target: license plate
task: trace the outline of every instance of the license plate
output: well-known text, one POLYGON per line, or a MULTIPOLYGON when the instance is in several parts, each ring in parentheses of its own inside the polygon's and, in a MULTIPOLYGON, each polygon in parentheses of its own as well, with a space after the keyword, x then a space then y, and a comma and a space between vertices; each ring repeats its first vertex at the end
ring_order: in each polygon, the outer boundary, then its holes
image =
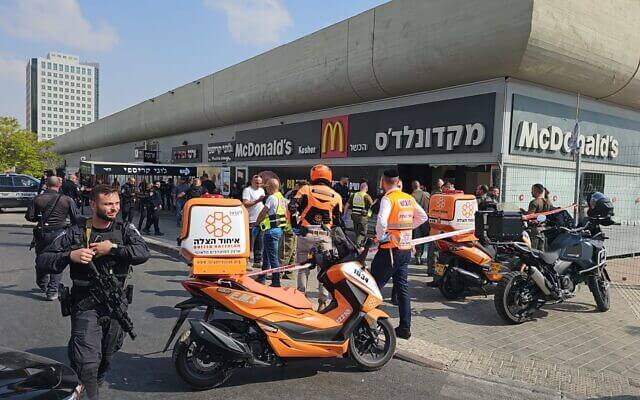
POLYGON ((435 266, 435 271, 436 275, 441 276, 443 276, 446 268, 446 265, 440 263, 436 263, 435 266))

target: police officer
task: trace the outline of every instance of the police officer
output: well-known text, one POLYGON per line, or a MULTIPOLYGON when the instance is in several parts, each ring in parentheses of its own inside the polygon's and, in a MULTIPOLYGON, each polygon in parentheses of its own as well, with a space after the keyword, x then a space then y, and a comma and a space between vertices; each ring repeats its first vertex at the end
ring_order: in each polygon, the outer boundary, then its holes
POLYGON ((376 226, 376 237, 375 241, 379 243, 379 249, 372 262, 371 272, 380 288, 384 287, 391 277, 396 288, 400 320, 399 326, 395 330, 396 336, 407 340, 411 335, 410 329, 411 323, 411 309, 408 282, 408 266, 411 258, 412 246, 412 231, 428 220, 427 214, 412 196, 401 191, 398 172, 394 169, 384 170, 381 185, 386 194, 381 200, 376 226))
POLYGON ((162 197, 160 189, 161 184, 160 181, 156 181, 153 185, 149 184, 149 195, 146 200, 147 202, 146 206, 147 210, 147 220, 146 225, 143 231, 146 234, 150 234, 150 230, 152 223, 154 227, 154 236, 162 236, 165 234, 160 231, 159 224, 159 213, 162 208, 162 197))
MULTIPOLYGON (((25 214, 25 219, 32 222, 37 222, 37 226, 33 230, 36 257, 42 252, 44 248, 62 232, 67 226, 66 220, 68 217, 72 224, 77 223, 78 217, 78 212, 75 202, 69 197, 59 192, 62 185, 61 178, 54 176, 50 176, 46 181, 46 188, 44 192, 36 196, 25 214)), ((52 301, 58 299, 58 287, 61 279, 61 275, 52 273, 51 274, 41 273, 36 269, 36 284, 45 293, 47 300, 52 301)))
MULTIPOLYGON (((289 204, 290 221, 295 231, 299 232, 296 248, 296 262, 301 264, 307 261, 308 254, 319 242, 329 250, 332 246, 330 233, 322 229, 322 224, 329 228, 336 226, 344 227, 342 219, 342 198, 336 191, 331 188, 332 172, 330 168, 321 164, 313 166, 310 172, 311 185, 302 186, 289 204)), ((297 286, 299 291, 306 292, 309 269, 298 270, 298 277, 297 286)), ((323 286, 318 282, 318 310, 327 306, 327 295, 323 286)))
MULTIPOLYGON (((258 215, 257 221, 260 221, 259 227, 263 234, 263 253, 262 268, 263 270, 280 267, 279 249, 283 234, 283 229, 287 224, 286 212, 287 208, 286 200, 280 191, 280 185, 279 180, 275 178, 271 178, 266 183, 265 188, 268 195, 265 201, 265 205, 258 215)), ((276 287, 280 287, 280 273, 273 273, 271 286, 276 287)), ((257 281, 264 283, 266 278, 264 275, 260 275, 257 281)))
POLYGON ((120 192, 121 200, 122 218, 123 222, 127 223, 131 223, 133 219, 133 215, 132 211, 134 206, 136 194, 136 182, 135 177, 129 177, 128 181, 121 187, 120 192))
POLYGON ((69 265, 73 285, 71 291, 71 335, 68 345, 68 353, 72 367, 77 373, 91 400, 98 399, 98 387, 103 383, 113 357, 122 345, 124 336, 121 326, 108 312, 105 307, 92 301, 89 292, 90 278, 87 265, 92 260, 97 267, 112 272, 123 287, 130 270, 130 266, 145 263, 149 257, 149 251, 146 244, 133 224, 124 223, 116 219, 120 209, 119 193, 116 189, 106 185, 97 185, 92 190, 90 200, 92 216, 79 224, 71 226, 43 251, 37 258, 37 268, 43 271, 60 273, 69 265))
POLYGON ((497 209, 497 205, 491 196, 489 196, 489 186, 482 184, 484 185, 478 185, 476 189, 476 193, 475 193, 479 211, 489 211, 497 209))
POLYGON ((346 215, 351 208, 351 217, 356 235, 356 244, 359 246, 363 244, 367 237, 367 231, 369 219, 371 215, 371 207, 373 203, 373 199, 368 195, 368 182, 364 179, 360 181, 359 190, 351 195, 345 207, 344 215, 346 215))

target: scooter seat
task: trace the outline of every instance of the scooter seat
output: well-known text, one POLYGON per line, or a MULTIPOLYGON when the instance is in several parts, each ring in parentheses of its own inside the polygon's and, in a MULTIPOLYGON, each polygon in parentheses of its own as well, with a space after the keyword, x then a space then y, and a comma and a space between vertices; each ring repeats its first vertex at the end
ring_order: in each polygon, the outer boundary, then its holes
POLYGON ((248 290, 253 292, 270 298, 288 305, 294 308, 301 309, 312 309, 312 303, 307 298, 304 293, 293 288, 285 287, 279 287, 281 288, 267 286, 260 283, 250 277, 244 276, 238 282, 248 290))

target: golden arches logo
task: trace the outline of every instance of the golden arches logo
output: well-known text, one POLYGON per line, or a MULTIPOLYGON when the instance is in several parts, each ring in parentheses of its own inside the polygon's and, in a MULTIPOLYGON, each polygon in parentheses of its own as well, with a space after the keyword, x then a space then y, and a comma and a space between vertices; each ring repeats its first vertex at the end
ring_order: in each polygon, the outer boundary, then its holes
POLYGON ((328 151, 336 151, 343 153, 346 149, 346 143, 345 130, 342 122, 338 120, 333 122, 327 122, 324 127, 322 134, 321 141, 321 153, 324 154, 328 151))

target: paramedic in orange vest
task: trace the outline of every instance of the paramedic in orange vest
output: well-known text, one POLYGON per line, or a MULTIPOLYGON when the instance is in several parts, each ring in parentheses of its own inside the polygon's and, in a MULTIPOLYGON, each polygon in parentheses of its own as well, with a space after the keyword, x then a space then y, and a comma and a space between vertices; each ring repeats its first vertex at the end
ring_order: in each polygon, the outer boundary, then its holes
MULTIPOLYGON (((342 197, 331 188, 332 178, 332 172, 330 168, 321 164, 313 166, 310 172, 311 184, 301 187, 289 204, 290 220, 292 226, 297 235, 299 235, 296 246, 296 263, 301 264, 306 262, 311 249, 321 242, 327 250, 332 248, 331 234, 322 228, 322 224, 329 228, 336 226, 343 227, 342 214, 342 197)), ((309 269, 298 270, 297 283, 298 290, 306 293, 309 274, 309 269)), ((318 310, 327 306, 327 296, 326 291, 322 285, 318 282, 318 310)))
POLYGON ((411 324, 411 309, 408 282, 408 267, 412 253, 412 231, 429 219, 425 211, 412 196, 401 191, 400 180, 396 169, 384 170, 381 185, 385 193, 381 201, 376 226, 376 240, 379 245, 379 249, 371 264, 371 272, 381 290, 391 277, 397 294, 400 321, 398 326, 395 330, 397 337, 407 339, 411 336, 410 328, 411 324))

